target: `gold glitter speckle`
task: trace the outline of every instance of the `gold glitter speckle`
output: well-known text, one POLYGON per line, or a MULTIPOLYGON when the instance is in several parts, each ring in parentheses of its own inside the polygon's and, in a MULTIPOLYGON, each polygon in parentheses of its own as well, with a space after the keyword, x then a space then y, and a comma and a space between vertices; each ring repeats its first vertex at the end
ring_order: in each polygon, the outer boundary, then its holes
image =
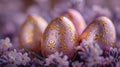
POLYGON ((85 32, 82 37, 86 39, 86 40, 89 39, 90 32, 89 34, 89 32, 85 32))
POLYGON ((53 40, 49 41, 48 46, 50 49, 56 48, 55 47, 55 41, 51 41, 53 40))
POLYGON ((104 39, 104 42, 107 46, 109 41, 108 42, 107 38, 105 41, 104 39))
POLYGON ((68 49, 68 45, 66 44, 62 44, 64 45, 60 45, 62 46, 60 47, 63 51, 67 51, 68 49))
POLYGON ((70 41, 73 42, 77 40, 76 37, 77 39, 76 34, 72 34, 71 38, 70 36, 70 41))
POLYGON ((113 40, 114 36, 113 33, 110 33, 110 36, 113 40))
POLYGON ((108 24, 106 22, 102 20, 98 20, 98 24, 104 26, 104 27, 108 24))
POLYGON ((108 29, 106 28, 103 30, 105 34, 108 34, 108 29))
POLYGON ((59 34, 63 35, 67 33, 66 32, 64 28, 62 28, 59 30, 59 34))
POLYGON ((60 36, 60 40, 58 40, 62 43, 65 43, 65 38, 61 37, 60 36))
POLYGON ((49 29, 52 30, 59 28, 58 27, 58 25, 52 24, 50 26, 49 24, 49 29))
POLYGON ((72 31, 72 28, 70 24, 69 23, 67 27, 68 29, 68 30, 72 31))
POLYGON ((104 37, 104 35, 102 34, 95 34, 95 40, 98 40, 96 41, 101 42, 104 37))

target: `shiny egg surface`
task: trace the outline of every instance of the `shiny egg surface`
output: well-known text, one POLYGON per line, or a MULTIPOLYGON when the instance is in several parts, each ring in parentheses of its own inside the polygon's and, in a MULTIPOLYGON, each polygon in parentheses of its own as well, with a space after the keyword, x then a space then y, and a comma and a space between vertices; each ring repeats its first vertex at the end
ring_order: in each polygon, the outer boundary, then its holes
POLYGON ((75 48, 74 48, 77 44, 78 46, 78 38, 76 30, 74 26, 71 21, 67 18, 63 16, 59 17, 53 20, 48 26, 45 31, 43 35, 43 42, 41 46, 42 51, 41 49, 42 54, 44 57, 48 57, 49 55, 54 53, 57 52, 63 52, 63 54, 68 56, 69 59, 71 59, 75 56, 76 52, 75 48))
POLYGON ((19 38, 21 46, 26 49, 33 50, 35 52, 40 53, 40 47, 43 36, 43 33, 48 24, 43 18, 36 15, 29 15, 26 20, 21 26, 20 30, 20 34, 19 38))
POLYGON ((96 18, 93 22, 88 25, 88 26, 82 34, 80 40, 86 39, 84 40, 90 40, 94 42, 95 42, 100 45, 100 47, 104 50, 109 50, 111 46, 112 47, 115 47, 116 35, 115 27, 114 26, 111 20, 106 17, 103 16, 101 17, 96 18))

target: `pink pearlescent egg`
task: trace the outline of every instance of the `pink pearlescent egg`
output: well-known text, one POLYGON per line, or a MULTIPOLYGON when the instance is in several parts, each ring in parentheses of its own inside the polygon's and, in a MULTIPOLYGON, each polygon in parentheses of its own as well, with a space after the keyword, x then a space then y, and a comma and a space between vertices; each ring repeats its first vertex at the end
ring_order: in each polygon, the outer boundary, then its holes
POLYGON ((75 27, 78 33, 79 39, 81 34, 83 32, 86 27, 86 24, 84 19, 80 13, 76 10, 72 9, 70 9, 63 15, 65 16, 71 20, 75 27))
POLYGON ((43 18, 36 15, 29 15, 26 19, 26 20, 21 26, 20 30, 19 34, 20 32, 19 39, 21 45, 20 46, 26 49, 31 50, 35 52, 40 54, 40 47, 43 36, 43 33, 48 24, 43 18))
POLYGON ((43 35, 43 42, 41 46, 41 50, 43 57, 47 57, 52 54, 56 52, 63 52, 63 54, 68 56, 69 59, 71 59, 75 56, 76 52, 75 48, 74 47, 78 45, 78 36, 75 28, 71 21, 67 18, 63 16, 59 17, 53 20, 48 26, 45 31, 43 35))
POLYGON ((90 23, 83 33, 82 32, 81 36, 80 40, 86 39, 84 40, 90 40, 97 43, 103 50, 108 50, 112 47, 115 47, 116 37, 116 33, 114 25, 110 19, 106 17, 102 16, 103 17, 99 17, 95 19, 92 23, 90 23))

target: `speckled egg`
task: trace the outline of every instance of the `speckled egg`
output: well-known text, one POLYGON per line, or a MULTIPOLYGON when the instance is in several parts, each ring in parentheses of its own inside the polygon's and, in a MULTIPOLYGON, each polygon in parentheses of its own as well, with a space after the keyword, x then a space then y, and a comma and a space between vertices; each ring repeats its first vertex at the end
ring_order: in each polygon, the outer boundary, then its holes
POLYGON ((111 20, 106 17, 102 16, 103 17, 99 17, 95 19, 92 23, 90 23, 83 33, 82 32, 80 40, 86 39, 84 40, 90 40, 94 42, 98 43, 103 50, 108 50, 111 48, 109 47, 114 47, 115 45, 116 37, 116 33, 115 28, 111 20))
POLYGON ((71 20, 75 27, 78 33, 79 38, 82 32, 83 32, 86 27, 86 24, 84 19, 80 13, 76 10, 72 9, 70 9, 66 12, 65 12, 64 16, 65 16, 71 20))
POLYGON ((48 24, 43 18, 35 15, 29 15, 26 20, 21 26, 19 39, 20 41, 21 46, 26 49, 32 50, 38 53, 40 53, 40 47, 43 36, 43 33, 48 24))
POLYGON ((54 53, 57 52, 63 52, 63 54, 68 56, 69 59, 71 59, 75 56, 76 52, 75 48, 74 47, 78 45, 78 35, 74 26, 71 21, 67 18, 63 16, 59 17, 53 20, 48 26, 45 31, 43 35, 43 44, 41 46, 41 50, 42 54, 44 57, 48 57, 49 55, 54 53))

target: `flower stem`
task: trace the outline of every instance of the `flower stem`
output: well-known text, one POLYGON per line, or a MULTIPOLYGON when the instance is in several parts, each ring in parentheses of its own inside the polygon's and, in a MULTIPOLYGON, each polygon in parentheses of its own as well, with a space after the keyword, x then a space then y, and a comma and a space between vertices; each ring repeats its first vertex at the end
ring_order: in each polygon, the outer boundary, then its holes
POLYGON ((26 49, 24 48, 26 52, 27 52, 32 55, 36 56, 38 59, 43 60, 45 59, 36 53, 28 49, 26 49))

